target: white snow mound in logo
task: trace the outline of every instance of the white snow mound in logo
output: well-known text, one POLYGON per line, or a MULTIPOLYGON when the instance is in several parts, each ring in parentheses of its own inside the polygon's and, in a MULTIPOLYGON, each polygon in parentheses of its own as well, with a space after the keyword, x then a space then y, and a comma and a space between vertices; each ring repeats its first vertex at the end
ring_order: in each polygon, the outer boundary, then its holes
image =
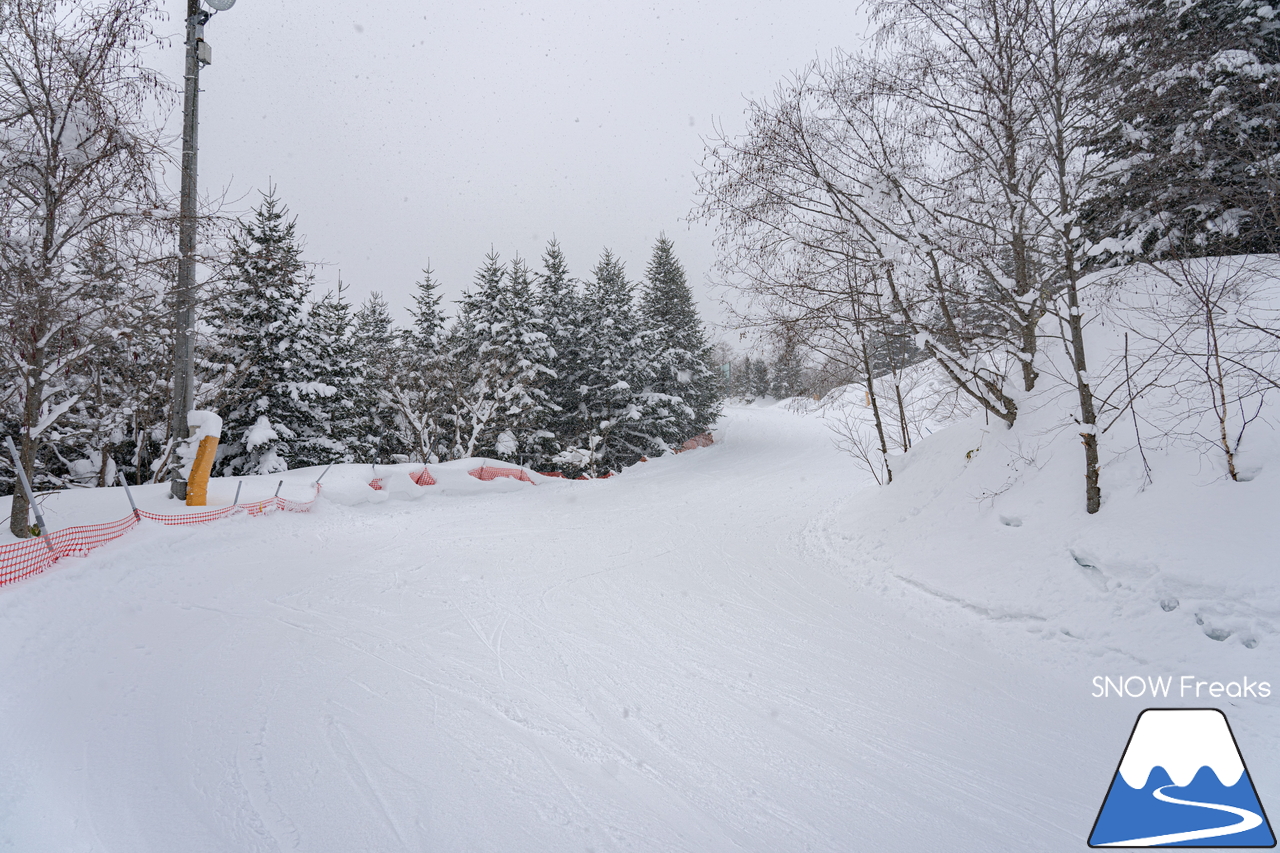
POLYGON ((1143 789, 1154 766, 1163 766, 1175 786, 1182 787, 1190 784, 1201 767, 1208 766, 1224 786, 1235 786, 1245 769, 1223 714, 1214 709, 1178 710, 1154 710, 1142 713, 1119 770, 1126 784, 1135 789, 1143 789))

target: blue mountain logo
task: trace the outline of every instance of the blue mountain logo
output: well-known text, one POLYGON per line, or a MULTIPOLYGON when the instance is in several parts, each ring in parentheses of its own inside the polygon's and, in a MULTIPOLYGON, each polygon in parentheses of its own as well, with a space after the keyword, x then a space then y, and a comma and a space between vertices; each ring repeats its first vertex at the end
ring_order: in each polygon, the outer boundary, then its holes
POLYGON ((1270 848, 1277 843, 1224 713, 1216 709, 1146 709, 1139 716, 1089 838, 1089 847, 1159 847, 1270 848))

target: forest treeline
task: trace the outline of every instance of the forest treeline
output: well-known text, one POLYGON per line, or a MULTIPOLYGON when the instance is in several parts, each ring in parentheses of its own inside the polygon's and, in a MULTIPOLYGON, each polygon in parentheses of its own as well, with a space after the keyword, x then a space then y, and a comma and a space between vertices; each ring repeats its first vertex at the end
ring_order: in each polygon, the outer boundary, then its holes
MULTIPOLYGON (((416 286, 409 328, 397 328, 384 298, 376 292, 356 310, 347 300, 344 287, 317 296, 302 256, 295 223, 273 193, 233 233, 223 280, 205 302, 199 346, 197 406, 218 412, 224 420, 224 442, 214 471, 222 474, 269 473, 290 467, 345 462, 441 461, 480 455, 573 475, 598 476, 663 453, 708 428, 718 415, 721 398, 706 336, 673 244, 663 236, 655 244, 641 284, 628 278, 623 262, 606 249, 585 281, 573 278, 558 242, 550 241, 537 270, 518 257, 504 263, 495 252, 487 256, 451 319, 429 268, 416 286)), ((167 403, 166 377, 158 373, 154 387, 155 437, 135 435, 122 449, 158 460, 165 447, 158 432, 167 403)), ((138 462, 133 475, 163 468, 163 461, 138 462)))
MULTIPOLYGON (((345 285, 322 293, 304 256, 296 221, 272 190, 255 210, 228 229, 218 276, 204 285, 196 339, 196 407, 219 413, 224 427, 214 474, 266 474, 301 466, 346 462, 433 462, 480 455, 576 476, 599 476, 665 452, 709 428, 719 413, 721 393, 705 332, 671 240, 658 239, 641 283, 630 279, 621 260, 606 249, 585 281, 572 276, 558 242, 550 242, 536 270, 518 256, 507 263, 490 253, 454 311, 446 310, 439 283, 428 268, 416 286, 409 327, 397 327, 386 299, 376 291, 358 307, 350 303, 345 285)), ((163 288, 134 294, 136 325, 118 327, 78 369, 60 376, 62 392, 73 403, 42 431, 33 479, 40 486, 110 485, 122 474, 132 483, 163 481, 177 459, 169 429, 172 339, 163 288)))
MULTIPOLYGON (((572 474, 600 475, 666 450, 707 429, 719 412, 720 394, 705 333, 671 241, 658 239, 641 282, 628 277, 621 260, 606 251, 582 281, 571 276, 558 244, 550 244, 537 270, 520 258, 487 257, 455 312, 443 309, 438 283, 428 270, 417 289, 411 327, 397 329, 386 301, 376 295, 357 309, 344 291, 317 293, 295 224, 272 189, 252 213, 239 220, 208 209, 198 219, 200 262, 205 272, 197 298, 196 405, 222 415, 224 430, 216 471, 221 474, 267 473, 301 465, 348 461, 439 460, 482 455, 572 474)), ((0 0, 0 335, 0 428, 16 442, 19 462, 37 489, 168 480, 180 473, 179 436, 171 434, 178 203, 163 181, 177 154, 163 124, 178 99, 174 85, 145 64, 164 14, 157 0, 0 0)), ((25 496, 13 500, 10 530, 29 536, 25 496)), ((0 491, 15 489, 15 467, 7 453, 0 456, 0 491)))

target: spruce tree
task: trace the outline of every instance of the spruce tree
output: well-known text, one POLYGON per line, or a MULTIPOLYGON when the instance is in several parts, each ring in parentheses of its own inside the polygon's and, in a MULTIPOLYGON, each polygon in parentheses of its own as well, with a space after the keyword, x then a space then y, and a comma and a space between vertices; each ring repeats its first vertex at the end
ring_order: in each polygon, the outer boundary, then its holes
POLYGON ((493 371, 485 369, 480 356, 490 329, 485 308, 498 299, 506 274, 505 264, 501 263, 496 252, 490 251, 484 265, 476 272, 474 288, 465 293, 459 303, 459 316, 446 340, 449 362, 459 366, 459 378, 454 443, 449 455, 454 459, 475 456, 493 441, 491 426, 498 412, 498 402, 493 390, 494 382, 493 371))
POLYGON ((445 331, 446 320, 442 307, 443 298, 439 291, 439 285, 434 277, 434 273, 429 264, 423 271, 423 279, 416 284, 416 291, 413 298, 414 307, 409 310, 414 321, 410 333, 416 340, 417 346, 430 349, 437 347, 445 331))
POLYGON ((634 304, 635 285, 627 280, 623 264, 606 249, 588 282, 583 300, 582 369, 578 377, 580 403, 576 413, 576 429, 565 441, 570 445, 555 461, 569 473, 584 471, 595 477, 610 470, 615 472, 664 447, 660 417, 655 422, 652 392, 648 390, 655 377, 645 342, 646 337, 634 304))
POLYGON ((1113 164, 1087 210, 1085 234, 1094 244, 1092 253, 1111 259, 1201 256, 1280 251, 1280 111, 1276 109, 1280 72, 1280 26, 1269 0, 1190 0, 1173 4, 1162 0, 1135 0, 1103 43, 1107 49, 1096 57, 1100 75, 1107 83, 1100 99, 1110 112, 1109 125, 1096 141, 1095 152, 1113 164))
POLYGON ((682 267, 674 254, 672 242, 663 235, 657 240, 646 273, 646 284, 642 297, 642 318, 649 337, 650 360, 654 370, 654 379, 649 389, 658 414, 666 420, 662 428, 663 438, 670 446, 677 446, 692 436, 707 431, 719 416, 723 402, 712 366, 712 353, 682 267))
POLYGON ((549 449, 557 453, 573 446, 585 416, 582 383, 586 348, 589 343, 589 331, 585 328, 584 303, 575 280, 570 277, 568 266, 558 242, 552 239, 542 257, 543 271, 538 277, 538 301, 548 339, 555 353, 551 366, 557 375, 543 386, 555 407, 545 428, 556 436, 549 449))
POLYGON ((711 367, 715 371, 720 395, 724 397, 733 396, 732 384, 734 368, 733 364, 734 356, 732 348, 723 341, 717 341, 712 347, 712 358, 711 367))
POLYGON ((798 396, 804 392, 803 383, 803 365, 796 346, 791 341, 784 345, 775 362, 772 372, 771 392, 774 397, 780 400, 798 396))
POLYGON ((314 400, 314 389, 308 376, 305 301, 313 283, 302 258, 296 223, 271 189, 248 220, 242 220, 232 238, 226 288, 207 319, 212 329, 210 346, 203 368, 231 377, 216 403, 225 424, 217 469, 224 474, 263 474, 286 470, 299 444, 322 433, 314 400))
POLYGON ((520 258, 514 260, 509 271, 492 252, 476 276, 476 288, 462 298, 459 333, 453 356, 470 366, 466 386, 458 398, 467 420, 462 451, 467 456, 484 455, 542 467, 549 461, 554 435, 545 428, 556 408, 543 387, 557 375, 550 365, 556 358, 536 302, 531 273, 520 258))
POLYGON ((735 395, 740 397, 749 399, 754 397, 752 386, 752 378, 754 374, 754 364, 749 356, 744 356, 736 374, 734 385, 735 395))
POLYGON ((292 463, 296 465, 321 465, 354 461, 355 455, 352 446, 359 430, 361 418, 356 406, 360 380, 360 366, 352 340, 353 322, 350 305, 345 299, 345 288, 340 281, 337 291, 328 293, 310 308, 304 340, 305 364, 313 384, 310 390, 317 421, 314 434, 305 437, 298 443, 292 463))
POLYGON ((359 365, 359 377, 356 391, 357 431, 352 448, 357 462, 389 464, 395 455, 405 453, 406 445, 397 428, 396 414, 390 391, 397 361, 395 349, 396 337, 388 305, 381 293, 374 291, 355 315, 353 334, 354 353, 359 365))
POLYGON ((765 397, 769 395, 770 387, 770 381, 768 363, 763 359, 758 359, 753 363, 750 378, 751 391, 754 397, 765 397))
POLYGON ((435 462, 449 458, 456 414, 454 405, 455 375, 446 357, 446 324, 438 284, 429 266, 418 283, 412 310, 413 326, 399 336, 396 367, 389 386, 391 402, 411 457, 414 461, 435 462))
MULTIPOLYGON (((165 308, 163 291, 158 287, 152 293, 139 293, 132 302, 129 329, 98 350, 94 358, 66 377, 70 386, 82 399, 42 436, 54 459, 41 461, 71 461, 71 466, 81 469, 78 482, 104 486, 116 484, 116 472, 124 473, 130 483, 141 484, 151 479, 162 463, 166 444, 173 346, 171 326, 161 319, 172 313, 165 308)), ((53 475, 57 466, 48 465, 36 474, 53 475)), ((197 395, 197 406, 203 405, 204 395, 197 395)), ((52 481, 48 485, 56 487, 63 484, 52 481)))

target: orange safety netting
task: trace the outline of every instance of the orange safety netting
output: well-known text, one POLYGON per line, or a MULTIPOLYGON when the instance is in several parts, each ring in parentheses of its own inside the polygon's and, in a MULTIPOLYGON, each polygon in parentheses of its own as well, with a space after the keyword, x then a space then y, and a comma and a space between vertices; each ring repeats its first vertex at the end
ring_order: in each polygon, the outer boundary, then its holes
MULTIPOLYGON (((0 546, 0 586, 37 574, 64 557, 86 555, 95 548, 121 537, 144 519, 167 525, 205 524, 243 511, 254 518, 278 510, 299 513, 311 511, 317 497, 305 502, 282 498, 277 495, 261 501, 199 512, 170 515, 139 510, 119 520, 102 524, 71 527, 40 537, 0 546)), ((468 472, 470 476, 486 482, 499 478, 509 478, 534 484, 524 468, 483 465, 468 472)), ((676 452, 712 445, 711 434, 702 434, 687 441, 676 452)), ((420 486, 436 485, 436 481, 425 466, 421 471, 411 474, 411 479, 420 486)), ((375 478, 368 484, 375 490, 383 490, 383 478, 375 478)), ((566 478, 561 472, 542 472, 544 477, 566 478)), ((614 475, 609 471, 598 479, 605 479, 614 475)), ((578 480, 591 479, 582 474, 578 480)), ((316 484, 316 497, 320 487, 316 484)))
MULTIPOLYGON (((424 467, 421 471, 415 472, 409 475, 412 481, 419 486, 425 486, 436 485, 436 481, 430 474, 428 470, 424 467)), ((369 485, 373 490, 381 491, 385 488, 384 484, 385 478, 379 477, 370 481, 369 485)))
POLYGON ((674 453, 681 453, 690 450, 710 446, 714 443, 711 433, 703 433, 692 438, 683 443, 679 448, 675 449, 674 453))
POLYGON ((488 482, 500 477, 510 478, 526 482, 533 483, 527 472, 523 468, 512 467, 482 466, 468 472, 469 475, 483 481, 488 482))
POLYGON ((167 525, 186 525, 206 523, 243 512, 256 517, 278 510, 290 512, 309 512, 314 505, 316 497, 304 502, 274 496, 261 501, 200 512, 169 515, 140 510, 118 520, 101 524, 69 527, 38 537, 0 547, 0 586, 39 573, 65 557, 85 556, 94 549, 121 537, 144 519, 167 525))

